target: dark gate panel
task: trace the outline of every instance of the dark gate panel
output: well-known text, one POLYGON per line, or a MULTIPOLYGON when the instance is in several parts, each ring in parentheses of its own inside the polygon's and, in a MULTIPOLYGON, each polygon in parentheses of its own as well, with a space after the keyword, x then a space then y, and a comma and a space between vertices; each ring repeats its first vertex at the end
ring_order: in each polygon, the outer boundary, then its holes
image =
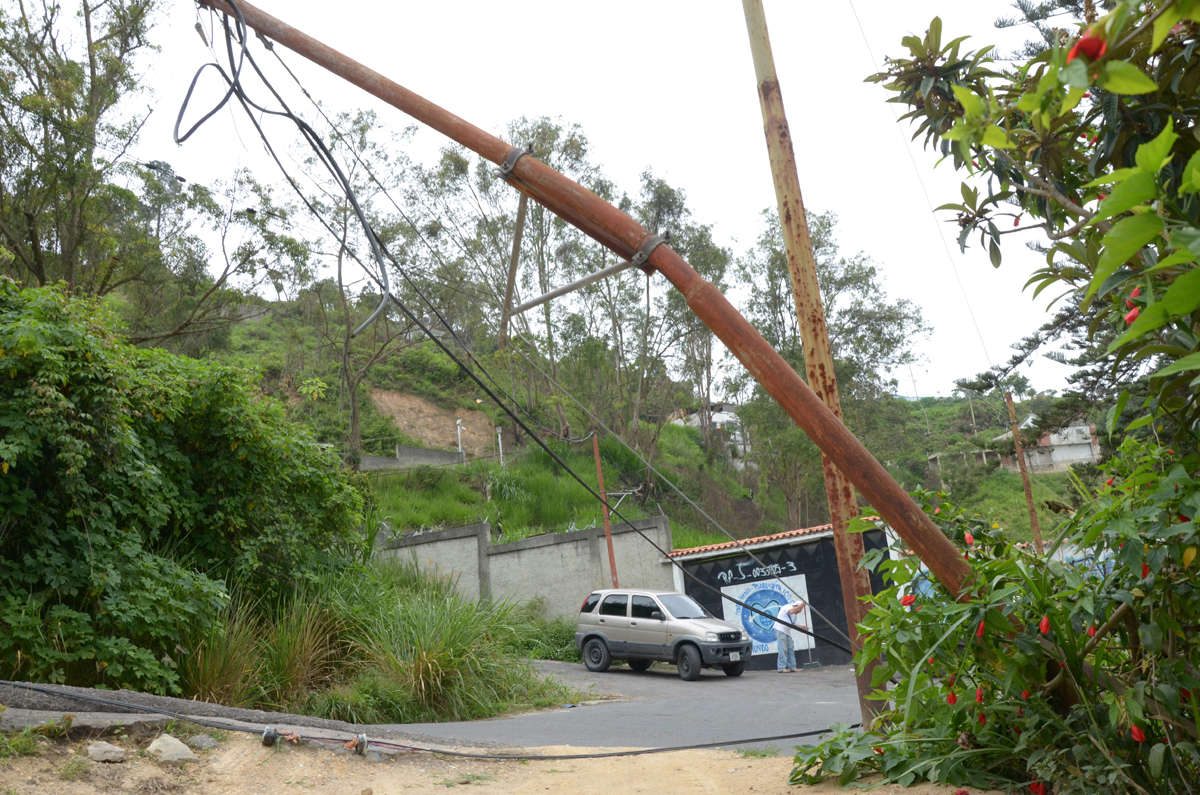
MULTIPOLYGON (((772 580, 776 578, 804 574, 810 604, 815 610, 835 624, 842 633, 847 632, 845 611, 833 540, 828 537, 805 542, 799 538, 795 544, 754 551, 764 565, 760 566, 749 555, 742 553, 719 558, 683 563, 685 570, 719 592, 715 594, 689 578, 685 579, 685 591, 718 618, 724 615, 719 589, 726 586, 772 580)), ((796 650, 797 662, 802 665, 811 659, 824 665, 849 664, 851 656, 818 637, 812 650, 796 650)), ((812 628, 815 633, 848 645, 843 638, 818 616, 812 615, 812 628)), ((748 667, 752 670, 773 670, 776 665, 776 654, 754 654, 748 667)), ((864 533, 864 544, 868 550, 886 547, 886 537, 880 530, 864 533)), ((873 592, 883 589, 882 578, 873 572, 870 577, 873 592)))

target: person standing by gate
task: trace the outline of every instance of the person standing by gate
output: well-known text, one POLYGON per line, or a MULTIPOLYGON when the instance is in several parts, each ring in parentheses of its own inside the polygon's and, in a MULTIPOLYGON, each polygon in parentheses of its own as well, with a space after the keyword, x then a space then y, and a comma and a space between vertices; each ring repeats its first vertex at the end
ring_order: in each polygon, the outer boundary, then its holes
POLYGON ((793 627, 807 626, 804 616, 805 602, 801 600, 785 604, 779 607, 777 611, 778 623, 773 624, 777 645, 777 672, 794 672, 798 670, 795 657, 795 650, 791 631, 793 627))

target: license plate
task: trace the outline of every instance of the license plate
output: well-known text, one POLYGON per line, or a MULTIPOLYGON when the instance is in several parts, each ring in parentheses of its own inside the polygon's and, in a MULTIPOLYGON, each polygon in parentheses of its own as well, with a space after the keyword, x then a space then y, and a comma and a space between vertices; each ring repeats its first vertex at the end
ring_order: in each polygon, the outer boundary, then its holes
POLYGON ((741 657, 740 652, 731 652, 729 656, 730 656, 730 660, 735 662, 740 661, 741 657))

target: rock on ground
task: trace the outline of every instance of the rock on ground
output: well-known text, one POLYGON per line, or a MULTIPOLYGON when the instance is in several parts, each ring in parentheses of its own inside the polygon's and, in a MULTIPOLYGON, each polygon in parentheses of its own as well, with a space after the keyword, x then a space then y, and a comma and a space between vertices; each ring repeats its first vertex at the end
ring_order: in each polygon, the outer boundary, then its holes
POLYGON ((182 742, 170 734, 162 734, 151 743, 147 749, 150 754, 163 762, 178 762, 197 761, 198 757, 182 742))
POLYGON ((123 761, 126 753, 124 749, 103 741, 100 741, 89 744, 88 748, 88 756, 93 761, 111 763, 119 763, 123 761))
POLYGON ((186 742, 191 747, 198 750, 206 750, 218 747, 219 745, 218 741, 206 734, 201 734, 189 737, 186 742))

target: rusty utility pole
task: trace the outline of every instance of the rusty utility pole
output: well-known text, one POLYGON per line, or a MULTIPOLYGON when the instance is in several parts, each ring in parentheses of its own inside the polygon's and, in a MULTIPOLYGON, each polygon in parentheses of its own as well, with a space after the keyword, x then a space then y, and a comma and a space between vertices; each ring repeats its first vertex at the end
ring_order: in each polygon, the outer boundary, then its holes
POLYGON ((505 294, 497 344, 502 349, 507 345, 507 331, 514 291, 528 198, 525 194, 521 194, 519 201, 505 294))
POLYGON ((599 430, 593 426, 592 435, 599 491, 602 500, 601 507, 611 573, 612 587, 619 588, 617 570, 615 561, 608 506, 608 498, 604 486, 600 454, 598 444, 599 430))
MULTIPOLYGON (((817 277, 813 251, 803 203, 794 152, 771 49, 762 0, 742 0, 757 81, 765 133, 797 315, 809 386, 838 419, 842 419, 832 354, 817 277)), ((862 645, 857 626, 864 619, 869 608, 862 598, 872 594, 868 573, 860 564, 865 551, 862 535, 847 533, 849 520, 857 515, 855 492, 850 482, 823 450, 821 461, 851 645, 858 651, 862 645)), ((881 703, 869 700, 874 663, 870 663, 856 676, 863 726, 869 726, 881 703)))
MULTIPOLYGON (((683 296, 688 306, 739 360, 749 373, 846 476, 955 598, 964 595, 972 584, 972 569, 961 553, 875 458, 715 286, 702 278, 680 255, 665 244, 649 247, 655 237, 634 219, 584 187, 530 156, 515 156, 522 151, 248 3, 237 0, 238 12, 251 29, 339 76, 448 137, 496 165, 512 161, 504 176, 507 183, 567 221, 625 260, 636 258, 647 273, 660 272, 683 296)), ((200 0, 200 4, 225 14, 234 14, 233 8, 220 0, 200 0)))
POLYGON ((1011 392, 1006 391, 1005 395, 1015 447, 1018 464, 1023 483, 1025 496, 1030 518, 1033 541, 1035 550, 1038 555, 1044 554, 1043 541, 1032 495, 1030 479, 1028 473, 1020 435, 1020 429, 1018 424, 1011 392))

